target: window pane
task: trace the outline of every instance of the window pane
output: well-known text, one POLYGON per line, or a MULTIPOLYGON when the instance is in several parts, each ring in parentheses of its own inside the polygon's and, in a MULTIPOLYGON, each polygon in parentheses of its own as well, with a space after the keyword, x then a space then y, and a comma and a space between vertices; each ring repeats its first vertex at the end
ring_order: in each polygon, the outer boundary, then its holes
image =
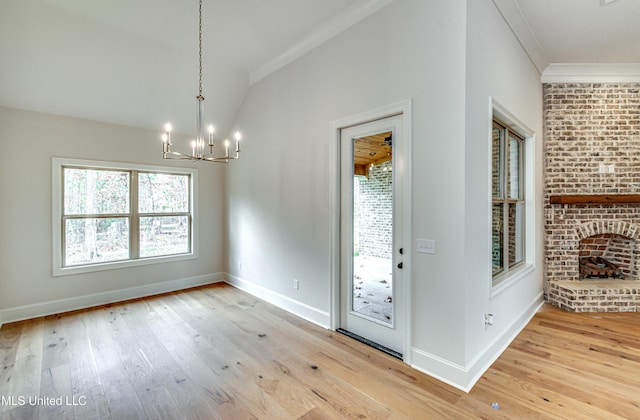
POLYGON ((523 261, 524 249, 524 203, 509 203, 509 218, 508 222, 509 238, 508 247, 509 245, 509 268, 523 261))
POLYGON ((492 210, 492 274, 494 275, 502 271, 504 267, 503 234, 503 222, 504 220, 503 215, 504 203, 494 203, 492 210))
POLYGON ((64 168, 64 215, 116 214, 129 214, 129 173, 120 171, 68 168, 64 168))
POLYGON ((129 259, 129 223, 128 218, 88 218, 86 219, 66 219, 65 224, 65 241, 64 246, 65 266, 69 266, 114 261, 129 259))
POLYGON ((492 135, 492 191, 493 197, 502 197, 501 169, 502 143, 501 139, 504 131, 501 127, 494 125, 492 135))
POLYGON ((521 172, 520 163, 521 143, 517 137, 510 136, 509 143, 509 198, 516 199, 521 197, 520 184, 521 186, 520 179, 521 172))
POLYGON ((140 217, 140 257, 148 257, 186 253, 190 251, 189 222, 189 216, 163 216, 159 217, 140 217))
POLYGON ((189 211, 189 175, 181 175, 157 173, 139 173, 139 211, 142 213, 176 213, 189 211))

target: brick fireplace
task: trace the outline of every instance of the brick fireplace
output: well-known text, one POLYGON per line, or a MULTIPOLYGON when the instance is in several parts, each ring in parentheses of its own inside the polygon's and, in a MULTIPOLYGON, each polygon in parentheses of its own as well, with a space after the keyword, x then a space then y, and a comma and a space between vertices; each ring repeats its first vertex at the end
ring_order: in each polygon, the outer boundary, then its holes
POLYGON ((550 303, 570 311, 583 312, 603 312, 640 311, 640 83, 619 84, 586 83, 582 84, 544 84, 545 143, 545 189, 544 206, 545 228, 545 299, 550 303), (622 278, 592 279, 581 278, 579 271, 580 256, 597 256, 610 260, 620 267, 622 278))

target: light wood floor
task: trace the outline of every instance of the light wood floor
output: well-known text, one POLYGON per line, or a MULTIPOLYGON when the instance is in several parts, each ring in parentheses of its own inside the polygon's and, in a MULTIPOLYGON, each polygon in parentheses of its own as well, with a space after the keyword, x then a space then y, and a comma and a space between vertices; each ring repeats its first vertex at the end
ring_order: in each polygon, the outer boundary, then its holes
POLYGON ((218 285, 4 325, 0 330, 0 418, 153 419, 298 419, 380 418, 385 419, 546 418, 587 419, 640 418, 640 313, 616 314, 571 314, 546 305, 468 394, 440 382, 392 358, 341 335, 319 328, 227 285, 218 285), (500 409, 491 408, 496 401, 500 409))

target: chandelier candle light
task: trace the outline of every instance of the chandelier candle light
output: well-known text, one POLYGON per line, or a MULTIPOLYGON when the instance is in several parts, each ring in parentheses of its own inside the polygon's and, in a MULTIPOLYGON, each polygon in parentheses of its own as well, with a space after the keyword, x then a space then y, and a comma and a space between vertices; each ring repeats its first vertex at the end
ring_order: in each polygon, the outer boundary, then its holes
POLYGON ((191 145, 191 154, 185 154, 171 150, 172 143, 171 138, 172 127, 170 123, 165 124, 165 131, 162 136, 163 144, 163 159, 183 159, 196 161, 201 160, 205 161, 227 163, 231 160, 239 158, 240 149, 239 142, 241 138, 240 132, 236 132, 234 135, 236 141, 235 148, 235 156, 230 156, 229 152, 230 140, 224 140, 225 156, 214 156, 214 142, 213 135, 215 130, 213 125, 208 125, 208 141, 205 141, 204 126, 204 98, 202 94, 202 0, 199 0, 199 93, 197 97, 197 130, 196 139, 192 140, 191 145), (208 153, 205 152, 208 145, 208 153))

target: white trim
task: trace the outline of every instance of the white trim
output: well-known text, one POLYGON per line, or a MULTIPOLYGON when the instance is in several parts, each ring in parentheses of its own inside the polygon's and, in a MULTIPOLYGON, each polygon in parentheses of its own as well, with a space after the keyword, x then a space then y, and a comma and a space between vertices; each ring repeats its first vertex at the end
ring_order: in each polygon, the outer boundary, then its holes
POLYGON ((299 317, 324 328, 329 328, 330 322, 329 313, 318 309, 284 295, 280 294, 248 280, 226 273, 225 276, 225 282, 252 295, 291 313, 299 317))
POLYGON ((504 291, 524 278, 526 278, 534 272, 534 268, 533 264, 529 263, 525 263, 519 268, 509 272, 507 276, 503 279, 496 283, 491 289, 489 299, 493 299, 504 291))
POLYGON ((404 189, 406 193, 403 197, 403 236, 406 242, 403 246, 404 250, 404 301, 406 307, 401 309, 399 314, 403 319, 404 336, 403 343, 403 358, 406 363, 411 364, 412 357, 411 346, 412 332, 411 303, 412 265, 412 199, 413 195, 412 176, 412 99, 407 99, 354 115, 335 120, 330 123, 330 156, 329 169, 331 218, 330 267, 330 329, 335 330, 340 327, 340 218, 340 180, 339 171, 341 130, 353 126, 396 115, 402 115, 404 150, 404 189))
POLYGON ((38 303, 0 310, 0 320, 6 323, 55 314, 107 304, 156 295, 224 281, 222 272, 184 278, 158 283, 86 295, 38 303))
POLYGON ((493 97, 489 97, 492 115, 496 116, 504 123, 515 127, 511 127, 514 129, 521 135, 527 138, 531 138, 535 136, 535 131, 526 124, 521 120, 511 113, 509 110, 493 97))
MULTIPOLYGON (((536 139, 534 130, 514 115, 504 106, 493 97, 489 97, 490 122, 496 118, 525 138, 525 187, 525 263, 522 267, 495 277, 491 276, 492 287, 490 293, 490 300, 530 273, 534 271, 537 251, 535 244, 536 235, 535 224, 537 209, 535 195, 535 170, 536 164, 535 159, 534 146, 536 139)), ((491 238, 492 215, 489 211, 488 218, 489 238, 491 238)), ((491 172, 487 179, 489 192, 492 188, 491 172)), ((487 197, 489 209, 492 205, 492 196, 487 197)), ((488 151, 488 161, 491 162, 491 147, 488 151)), ((489 145, 492 141, 491 129, 489 130, 489 145)), ((491 255, 491 241, 488 245, 489 255, 491 255)), ((491 273, 491 267, 488 272, 491 273)))
POLYGON ((465 366, 458 365, 436 356, 415 348, 411 349, 414 361, 412 367, 465 392, 469 392, 484 373, 501 355, 520 332, 524 329, 544 303, 542 293, 539 293, 533 301, 502 335, 498 337, 492 342, 471 361, 465 366))
POLYGON ((172 167, 104 161, 81 159, 53 157, 51 170, 52 176, 52 205, 51 209, 52 223, 52 276, 54 277, 138 266, 194 259, 198 258, 198 188, 199 182, 197 169, 193 168, 172 167), (62 235, 60 224, 62 213, 62 166, 77 166, 104 169, 131 170, 161 172, 180 174, 187 174, 192 177, 191 200, 192 236, 191 253, 178 255, 109 262, 71 267, 62 267, 62 235))
POLYGON ((332 18, 319 28, 298 42, 283 53, 250 73, 249 81, 250 85, 255 83, 288 64, 362 20, 395 0, 359 0, 337 15, 332 18))
POLYGON ((592 64, 588 64, 552 63, 547 66, 542 73, 541 79, 542 83, 629 83, 640 82, 640 63, 592 64))
POLYGON ((542 73, 549 63, 539 42, 536 37, 534 32, 529 25, 519 6, 515 0, 493 0, 494 4, 511 30, 517 40, 525 52, 540 74, 542 73))

